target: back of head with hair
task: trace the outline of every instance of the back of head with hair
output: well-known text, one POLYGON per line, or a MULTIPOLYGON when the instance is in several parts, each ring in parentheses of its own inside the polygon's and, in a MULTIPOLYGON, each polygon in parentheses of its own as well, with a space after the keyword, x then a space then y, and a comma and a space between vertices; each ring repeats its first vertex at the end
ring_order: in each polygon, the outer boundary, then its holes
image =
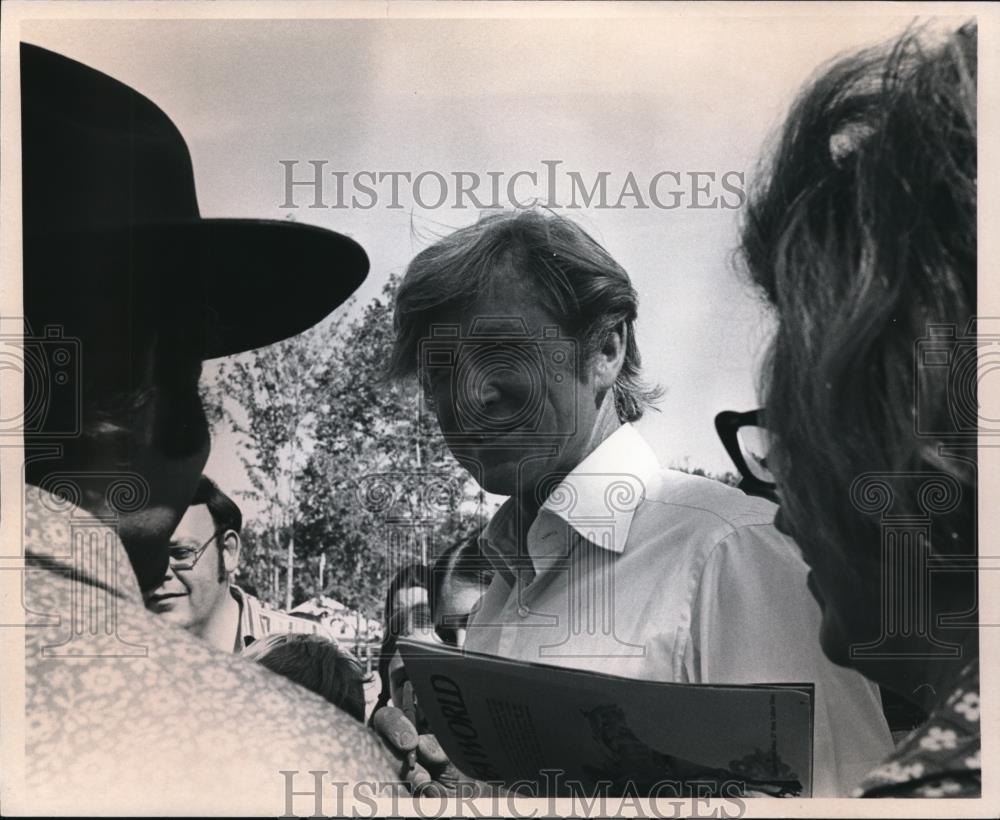
POLYGON ((323 697, 358 720, 364 723, 365 701, 360 664, 329 640, 319 635, 295 633, 275 633, 255 641, 243 651, 243 655, 323 697))
POLYGON ((479 298, 520 283, 529 285, 547 312, 559 322, 561 330, 581 344, 580 373, 587 360, 602 348, 609 333, 620 330, 625 346, 624 362, 613 390, 617 412, 622 421, 636 421, 660 393, 641 381, 641 361, 635 337, 638 299, 627 273, 602 246, 570 219, 543 212, 527 210, 489 215, 437 242, 413 258, 398 291, 395 312, 396 340, 390 371, 397 379, 419 373, 419 346, 433 324, 461 314, 479 298))
MULTIPOLYGON (((770 461, 781 482, 783 513, 794 527, 857 557, 859 578, 878 561, 877 516, 860 515, 848 492, 853 481, 863 473, 945 472, 961 485, 961 501, 953 511, 934 516, 933 548, 937 551, 972 550, 975 538, 976 470, 974 447, 957 458, 944 457, 941 438, 917 432, 955 430, 947 368, 923 372, 915 359, 919 342, 935 324, 950 325, 959 340, 967 332, 976 307, 976 28, 972 24, 936 43, 927 31, 912 30, 892 45, 866 51, 828 66, 799 97, 783 130, 771 162, 750 194, 741 247, 751 275, 777 310, 778 326, 763 381, 768 426, 776 433, 770 461)), ((895 497, 893 514, 919 513, 916 492, 895 497)), ((975 380, 964 386, 975 401, 975 380)))

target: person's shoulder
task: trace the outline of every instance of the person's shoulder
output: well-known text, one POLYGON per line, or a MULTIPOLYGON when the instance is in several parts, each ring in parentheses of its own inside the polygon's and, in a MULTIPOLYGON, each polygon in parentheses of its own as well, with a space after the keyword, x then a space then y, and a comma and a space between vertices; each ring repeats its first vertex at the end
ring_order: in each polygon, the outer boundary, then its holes
POLYGON ((745 527, 769 526, 773 524, 776 505, 767 499, 748 495, 739 489, 717 480, 663 467, 647 484, 643 506, 654 512, 679 516, 686 515, 706 521, 715 521, 722 529, 735 530, 745 527))
POLYGON ((648 484, 644 501, 637 511, 633 526, 648 534, 650 542, 672 544, 675 557, 677 548, 682 548, 689 558, 703 568, 713 563, 741 573, 751 563, 755 573, 771 573, 786 577, 797 576, 805 570, 801 555, 795 542, 775 529, 774 522, 777 505, 766 499, 748 495, 741 490, 716 480, 664 468, 648 484))
POLYGON ((130 561, 116 530, 77 504, 80 499, 64 498, 56 493, 25 483, 23 500, 24 548, 28 564, 39 568, 58 569, 71 573, 82 583, 98 583, 103 586, 111 581, 116 595, 138 601, 141 595, 130 561), (82 536, 92 543, 100 544, 111 553, 101 553, 101 558, 78 561, 74 558, 73 540, 82 536), (103 573, 106 566, 113 567, 114 579, 108 579, 103 573))
POLYGON ((95 782, 93 765, 114 775, 116 782, 145 783, 152 794, 155 783, 190 782, 192 758, 199 761, 199 769, 218 779, 216 791, 237 797, 236 783, 272 783, 277 769, 324 769, 348 779, 385 779, 394 773, 376 738, 352 717, 312 693, 244 657, 219 651, 182 629, 169 624, 130 601, 117 602, 118 626, 130 642, 117 648, 131 653, 112 662, 93 654, 43 668, 36 652, 30 652, 25 674, 31 717, 52 724, 52 752, 43 752, 40 733, 33 735, 32 761, 42 772, 59 760, 66 783, 95 782), (68 733, 58 727, 82 723, 101 731, 68 733))
POLYGON ((382 746, 366 727, 344 711, 323 698, 262 666, 238 655, 216 655, 213 664, 219 677, 229 677, 231 695, 227 700, 229 713, 237 716, 238 732, 247 748, 256 748, 252 755, 257 765, 281 758, 295 763, 288 768, 301 768, 310 760, 347 779, 384 778, 392 773, 382 746))

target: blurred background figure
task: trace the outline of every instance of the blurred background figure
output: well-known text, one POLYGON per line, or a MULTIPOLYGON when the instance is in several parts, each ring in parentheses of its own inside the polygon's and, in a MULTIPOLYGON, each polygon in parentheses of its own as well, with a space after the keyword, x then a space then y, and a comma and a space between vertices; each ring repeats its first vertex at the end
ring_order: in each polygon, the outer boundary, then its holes
POLYGON ((430 605, 432 594, 432 572, 424 564, 412 563, 400 569, 389 584, 385 608, 385 633, 379 657, 379 675, 381 688, 370 718, 370 725, 391 744, 389 750, 400 760, 406 781, 415 792, 442 794, 451 793, 460 774, 451 763, 432 734, 418 705, 401 656, 397 648, 398 638, 410 637, 437 642, 430 605))
POLYGON ((466 627, 474 607, 485 592, 492 580, 494 570, 488 559, 482 552, 478 532, 452 546, 435 559, 432 572, 433 580, 431 611, 436 635, 446 644, 462 648, 465 641, 466 627))
POLYGON ((477 532, 442 552, 435 560, 432 569, 420 563, 411 563, 398 571, 388 586, 384 611, 385 625, 379 663, 380 692, 372 713, 390 703, 406 713, 413 711, 412 692, 407 681, 404 664, 396 645, 400 637, 417 637, 460 648, 464 642, 466 624, 474 607, 492 579, 493 571, 488 559, 482 553, 477 532))
POLYGON ((297 633, 278 633, 259 638, 246 648, 243 655, 321 696, 362 723, 365 718, 365 703, 361 666, 353 657, 342 651, 331 641, 318 635, 297 633))
POLYGON ((390 702, 397 708, 407 712, 413 712, 412 691, 406 679, 404 666, 396 646, 399 637, 418 635, 432 640, 434 624, 430 606, 432 574, 424 564, 412 563, 400 569, 390 583, 387 592, 384 614, 385 631, 379 657, 378 669, 381 689, 372 715, 390 702), (404 683, 409 691, 404 695, 404 683))
POLYGON ((912 29, 896 42, 836 61, 808 85, 792 108, 773 155, 749 201, 741 246, 751 276, 774 306, 778 325, 763 380, 767 426, 772 434, 767 464, 776 477, 781 503, 776 524, 796 539, 811 570, 808 583, 823 611, 819 640, 827 656, 913 701, 930 714, 861 785, 856 794, 875 797, 972 797, 981 794, 976 552, 978 398, 977 253, 977 29, 972 23, 955 32, 912 29), (903 520, 912 525, 905 533, 893 532, 903 520))

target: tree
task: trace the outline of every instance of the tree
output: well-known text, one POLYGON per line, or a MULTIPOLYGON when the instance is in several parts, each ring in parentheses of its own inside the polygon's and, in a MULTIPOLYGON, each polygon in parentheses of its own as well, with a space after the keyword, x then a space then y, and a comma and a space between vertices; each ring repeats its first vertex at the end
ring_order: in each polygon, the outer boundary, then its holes
POLYGON ((317 420, 317 398, 340 338, 340 323, 328 321, 296 337, 244 354, 220 366, 215 389, 222 395, 223 415, 241 439, 239 455, 253 489, 248 495, 261 505, 263 513, 254 525, 264 543, 270 542, 272 560, 275 548, 280 546, 285 555, 285 608, 291 608, 294 597, 296 530, 299 506, 298 477, 307 460, 317 420))
POLYGON ((738 487, 741 480, 740 475, 732 471, 728 471, 721 473, 715 473, 709 472, 700 467, 690 468, 690 457, 685 457, 683 465, 673 462, 670 465, 670 469, 676 470, 682 472, 692 475, 712 479, 733 487, 738 487))
POLYGON ((424 410, 416 385, 390 383, 383 377, 393 341, 392 308, 398 278, 391 278, 381 293, 351 319, 330 320, 299 336, 244 355, 220 367, 215 383, 204 390, 207 403, 222 406, 218 414, 241 437, 240 455, 262 513, 246 525, 243 575, 274 600, 277 575, 284 575, 284 606, 324 593, 373 617, 380 611, 385 588, 395 569, 406 560, 425 560, 481 524, 478 490, 448 452, 432 417, 424 410))
POLYGON ((479 491, 449 453, 432 416, 425 409, 415 384, 389 382, 384 378, 393 341, 392 306, 399 279, 393 277, 379 296, 365 306, 360 316, 345 328, 344 339, 354 341, 341 347, 341 362, 325 383, 325 406, 315 429, 316 443, 302 476, 303 519, 313 542, 329 545, 331 556, 326 588, 338 590, 345 604, 378 612, 385 589, 396 569, 412 560, 427 562, 434 554, 480 525, 479 491))
POLYGON ((240 561, 235 582, 258 597, 270 607, 278 607, 282 605, 285 597, 285 589, 280 574, 284 552, 281 545, 285 543, 285 533, 279 533, 279 541, 274 541, 274 533, 263 527, 254 519, 244 524, 241 540, 242 544, 240 561))

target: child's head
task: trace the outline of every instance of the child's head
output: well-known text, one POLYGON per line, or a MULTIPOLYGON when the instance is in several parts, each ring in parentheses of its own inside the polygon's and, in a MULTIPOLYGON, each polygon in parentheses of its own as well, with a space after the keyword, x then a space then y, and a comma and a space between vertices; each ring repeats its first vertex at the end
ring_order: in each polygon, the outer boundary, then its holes
POLYGON ((243 655, 260 663, 272 671, 322 696, 360 721, 364 722, 365 702, 360 664, 328 639, 315 634, 276 633, 257 640, 244 650, 243 655))

